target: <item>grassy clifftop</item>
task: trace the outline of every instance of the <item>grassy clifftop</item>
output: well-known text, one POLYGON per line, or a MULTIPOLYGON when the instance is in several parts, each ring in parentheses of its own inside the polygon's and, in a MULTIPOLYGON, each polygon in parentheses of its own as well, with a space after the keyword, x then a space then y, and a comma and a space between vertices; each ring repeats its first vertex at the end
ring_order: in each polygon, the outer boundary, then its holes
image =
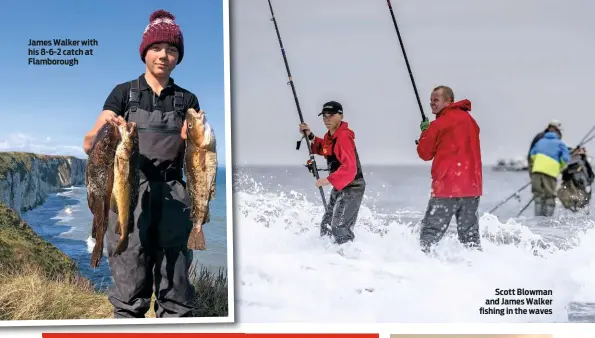
MULTIPOLYGON (((96 292, 90 282, 79 275, 76 265, 67 255, 40 237, 11 209, 0 202, 0 320, 35 320, 112 318, 113 311, 106 294, 96 292)), ((217 276, 203 268, 201 271, 191 271, 195 278, 197 297, 194 316, 227 316, 228 311, 227 280, 226 274, 221 271, 217 276)), ((147 317, 156 317, 152 310, 147 317)))
POLYGON ((22 272, 36 269, 45 276, 52 279, 59 278, 69 278, 75 276, 77 272, 75 263, 67 256, 51 244, 40 237, 11 209, 0 202, 0 271, 22 272))
POLYGON ((0 202, 0 320, 42 320, 80 318, 109 318, 111 314, 111 307, 105 296, 96 292, 89 281, 79 276, 76 265, 70 258, 48 242, 39 237, 13 210, 0 202))
POLYGON ((19 172, 22 178, 27 172, 31 171, 33 162, 36 160, 43 161, 54 160, 73 161, 71 160, 86 162, 86 160, 81 159, 71 156, 47 155, 23 152, 0 152, 0 180, 5 179, 8 172, 19 172))
POLYGON ((0 152, 0 201, 19 212, 28 211, 42 204, 45 200, 48 193, 55 192, 66 187, 84 184, 86 160, 70 156, 62 156, 44 155, 20 152, 0 152))

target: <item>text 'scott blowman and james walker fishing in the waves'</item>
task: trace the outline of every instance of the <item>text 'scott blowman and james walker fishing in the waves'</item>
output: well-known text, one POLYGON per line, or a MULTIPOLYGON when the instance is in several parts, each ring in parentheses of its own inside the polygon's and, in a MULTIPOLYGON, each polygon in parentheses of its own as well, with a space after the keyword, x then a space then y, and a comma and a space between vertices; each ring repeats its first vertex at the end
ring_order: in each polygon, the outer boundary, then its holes
POLYGON ((109 96, 95 125, 85 138, 84 147, 89 155, 86 177, 89 207, 93 214, 92 236, 96 243, 92 253, 91 266, 98 267, 103 253, 103 239, 105 234, 107 243, 108 260, 114 281, 109 298, 114 307, 115 317, 144 317, 149 308, 153 291, 156 297, 156 317, 186 317, 192 315, 195 294, 188 275, 193 250, 206 250, 202 226, 210 221, 209 202, 214 199, 217 164, 215 135, 194 94, 175 84, 170 74, 184 56, 183 35, 170 13, 161 10, 153 13, 144 34, 140 48, 141 59, 146 65, 146 72, 136 79, 117 85, 109 96), (184 169, 187 185, 182 179, 184 169))

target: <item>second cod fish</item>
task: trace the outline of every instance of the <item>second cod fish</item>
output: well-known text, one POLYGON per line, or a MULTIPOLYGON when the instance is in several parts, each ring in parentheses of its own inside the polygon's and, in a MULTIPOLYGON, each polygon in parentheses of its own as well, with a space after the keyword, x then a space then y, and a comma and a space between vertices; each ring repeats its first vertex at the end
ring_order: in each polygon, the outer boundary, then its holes
POLYGON ((140 177, 139 160, 139 144, 136 123, 129 122, 125 125, 119 126, 121 139, 116 148, 113 164, 114 168, 114 177, 113 190, 111 196, 111 208, 117 215, 117 223, 115 227, 115 232, 120 235, 120 239, 112 255, 117 256, 126 250, 128 245, 128 236, 134 225, 134 211, 137 205, 139 194, 139 181, 140 177))
POLYGON ((193 223, 193 227, 188 242, 188 248, 194 250, 204 250, 206 249, 202 225, 210 221, 209 202, 215 198, 215 189, 217 170, 217 164, 216 141, 214 131, 206 119, 204 111, 197 112, 193 109, 189 109, 186 114, 187 128, 187 134, 184 169, 187 180, 187 190, 190 196, 191 204, 191 210, 190 217, 193 223))

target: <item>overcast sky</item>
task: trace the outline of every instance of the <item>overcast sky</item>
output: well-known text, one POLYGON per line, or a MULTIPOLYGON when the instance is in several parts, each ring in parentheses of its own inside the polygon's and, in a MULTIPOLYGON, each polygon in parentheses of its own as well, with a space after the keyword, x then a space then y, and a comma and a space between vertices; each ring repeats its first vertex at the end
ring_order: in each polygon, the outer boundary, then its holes
MULTIPOLYGON (((456 100, 469 99, 472 103, 472 113, 481 127, 482 155, 485 163, 493 163, 500 157, 524 156, 533 136, 544 129, 550 119, 561 119, 564 129, 564 139, 572 145, 577 143, 595 122, 591 99, 595 91, 595 0, 503 0, 493 1, 455 0, 449 1, 417 0, 413 1, 391 1, 424 110, 433 119, 429 105, 430 91, 437 85, 448 85, 453 88, 456 100)), ((421 163, 416 153, 414 140, 419 137, 420 113, 387 4, 385 0, 278 0, 272 2, 304 118, 316 134, 322 135, 325 130, 318 114, 324 102, 335 99, 344 105, 345 119, 356 133, 356 143, 362 162, 370 164, 421 163)), ((266 0, 231 0, 233 160, 235 164, 302 164, 307 158, 307 149, 304 143, 300 152, 295 150, 299 119, 273 24, 266 0)))

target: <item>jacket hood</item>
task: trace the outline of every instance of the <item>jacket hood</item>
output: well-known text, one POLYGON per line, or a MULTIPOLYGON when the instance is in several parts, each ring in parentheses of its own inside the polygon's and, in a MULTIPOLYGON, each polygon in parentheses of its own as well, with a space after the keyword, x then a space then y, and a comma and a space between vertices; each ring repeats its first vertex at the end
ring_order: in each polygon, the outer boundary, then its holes
POLYGON ((340 126, 339 126, 335 132, 331 137, 332 139, 336 139, 340 134, 346 134, 354 138, 355 137, 354 132, 350 129, 348 127, 348 123, 346 122, 341 122, 340 126))
POLYGON ((438 114, 437 113, 437 117, 442 115, 448 111, 453 110, 458 110, 467 111, 465 112, 471 111, 471 104, 470 100, 466 99, 455 102, 454 102, 447 106, 438 114))
POLYGON ((553 139, 559 139, 559 135, 555 132, 551 131, 544 133, 544 138, 553 139))

